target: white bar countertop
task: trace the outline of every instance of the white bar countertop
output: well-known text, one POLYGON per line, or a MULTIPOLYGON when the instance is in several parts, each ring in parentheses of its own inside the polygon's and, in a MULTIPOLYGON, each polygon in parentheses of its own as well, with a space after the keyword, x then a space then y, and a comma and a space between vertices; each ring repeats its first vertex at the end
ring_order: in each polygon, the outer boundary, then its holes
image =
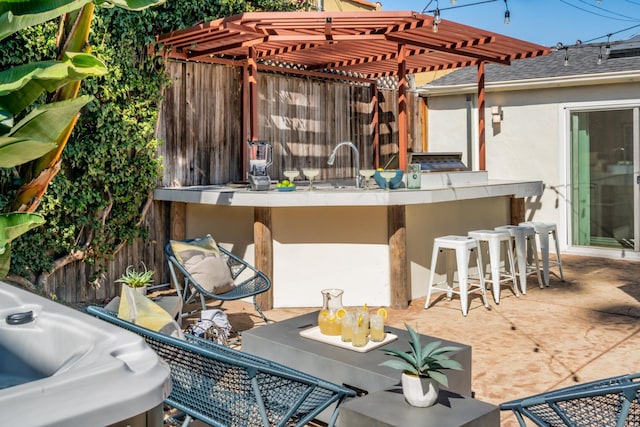
POLYGON ((180 187, 166 187, 154 189, 154 200, 201 204, 236 206, 271 207, 347 206, 381 206, 425 204, 475 199, 510 196, 521 198, 541 195, 543 190, 542 181, 507 181, 487 180, 486 182, 416 189, 401 188, 388 191, 380 189, 373 181, 369 190, 355 188, 353 184, 346 186, 336 186, 327 182, 314 183, 313 191, 308 191, 308 183, 304 182, 298 185, 294 191, 279 191, 273 183, 270 190, 263 191, 252 191, 245 186, 219 185, 180 187))

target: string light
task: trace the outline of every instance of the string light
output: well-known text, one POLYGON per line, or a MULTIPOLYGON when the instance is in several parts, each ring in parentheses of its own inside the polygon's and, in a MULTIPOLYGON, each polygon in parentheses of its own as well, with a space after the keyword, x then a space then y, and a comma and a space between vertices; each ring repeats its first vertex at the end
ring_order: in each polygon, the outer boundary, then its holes
POLYGON ((605 47, 605 55, 608 57, 610 54, 611 49, 610 42, 610 38, 611 34, 608 34, 607 37, 607 43, 605 47))
POLYGON ((603 60, 602 50, 602 46, 600 46, 600 50, 597 59, 597 65, 601 65, 603 60))
POLYGON ((504 16, 504 24, 507 25, 510 23, 510 12, 508 6, 507 0, 504 0, 505 5, 506 9, 504 16))
POLYGON ((565 65, 565 67, 569 65, 569 61, 568 48, 565 48, 564 67, 565 65))
POLYGON ((450 0, 450 4, 455 5, 457 1, 458 0, 450 0))

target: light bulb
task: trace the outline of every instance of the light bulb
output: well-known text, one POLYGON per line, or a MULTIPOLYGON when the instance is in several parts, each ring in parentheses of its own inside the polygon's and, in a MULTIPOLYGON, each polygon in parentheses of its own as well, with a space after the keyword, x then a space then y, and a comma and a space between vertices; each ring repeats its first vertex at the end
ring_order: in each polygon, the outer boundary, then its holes
POLYGON ((437 33, 438 31, 438 23, 434 21, 432 29, 433 33, 437 33))
POLYGON ((597 58, 597 64, 599 65, 601 64, 603 60, 602 51, 602 46, 600 46, 600 49, 599 54, 597 58))
POLYGON ((510 23, 510 12, 508 9, 506 12, 505 10, 504 20, 504 24, 507 25, 510 23))
POLYGON ((435 9, 434 16, 434 22, 435 24, 439 24, 441 22, 441 18, 439 9, 435 9))
POLYGON ((564 66, 568 66, 569 65, 569 61, 568 52, 565 53, 564 62, 564 66))
POLYGON ((610 52, 611 48, 609 44, 608 43, 605 47, 605 55, 609 56, 610 54, 610 52))
POLYGON ((450 0, 450 4, 454 5, 458 2, 456 0, 450 0))

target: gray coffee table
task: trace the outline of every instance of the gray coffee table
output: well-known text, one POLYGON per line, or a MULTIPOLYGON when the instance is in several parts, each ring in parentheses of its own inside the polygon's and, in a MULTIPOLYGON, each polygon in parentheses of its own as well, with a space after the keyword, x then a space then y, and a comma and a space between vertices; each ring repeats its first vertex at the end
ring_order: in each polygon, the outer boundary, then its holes
MULTIPOLYGON (((365 353, 361 353, 323 343, 300 336, 299 331, 317 325, 317 312, 311 313, 242 332, 242 350, 277 362, 338 384, 344 384, 364 391, 363 396, 366 400, 359 398, 346 403, 344 409, 350 404, 356 405, 348 411, 350 424, 361 413, 360 404, 371 402, 380 407, 381 414, 387 412, 384 406, 377 405, 376 399, 381 399, 392 407, 401 404, 408 410, 412 409, 404 400, 401 394, 389 400, 384 393, 392 393, 400 388, 400 371, 379 365, 390 357, 378 348, 365 353)), ((463 371, 447 371, 449 386, 446 390, 459 398, 455 399, 456 406, 450 405, 448 411, 455 410, 460 411, 463 407, 472 412, 479 409, 477 416, 492 413, 495 418, 499 408, 471 399, 471 346, 429 336, 422 335, 422 345, 435 340, 442 340, 444 345, 455 345, 462 348, 451 356, 463 366, 463 371)), ((387 327, 386 330, 398 336, 398 339, 380 348, 409 349, 409 334, 403 329, 387 327)), ((490 422, 479 426, 495 425, 490 422)), ((340 425, 351 425, 341 421, 340 425)), ((477 424, 459 424, 472 426, 477 424)), ((445 414, 448 410, 441 408, 445 414)), ((339 421, 345 418, 341 415, 339 421)))
POLYGON ((363 397, 346 401, 341 407, 338 422, 339 426, 358 427, 497 427, 501 424, 499 407, 445 390, 440 391, 437 402, 433 406, 426 408, 418 408, 410 406, 405 400, 400 387, 395 387, 382 391, 378 391, 363 397))

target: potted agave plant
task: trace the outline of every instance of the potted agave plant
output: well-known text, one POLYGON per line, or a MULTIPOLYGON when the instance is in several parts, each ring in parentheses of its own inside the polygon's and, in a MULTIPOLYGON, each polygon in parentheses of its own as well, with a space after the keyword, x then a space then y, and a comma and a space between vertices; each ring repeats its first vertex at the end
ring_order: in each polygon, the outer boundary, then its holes
POLYGON ((460 347, 448 346, 441 346, 442 341, 436 341, 429 343, 422 347, 418 333, 405 323, 406 328, 410 336, 410 352, 393 349, 382 349, 385 353, 399 358, 386 361, 380 364, 392 368, 402 370, 402 386, 404 397, 410 405, 418 407, 425 407, 433 405, 437 400, 440 384, 448 388, 448 379, 442 371, 447 370, 462 370, 461 364, 457 361, 450 358, 449 353, 460 350, 460 347))
POLYGON ((136 270, 133 265, 129 265, 126 269, 125 273, 119 278, 114 281, 118 283, 123 283, 134 289, 143 295, 146 295, 147 286, 152 284, 152 278, 155 271, 148 270, 145 264, 141 262, 144 270, 140 271, 136 270))

